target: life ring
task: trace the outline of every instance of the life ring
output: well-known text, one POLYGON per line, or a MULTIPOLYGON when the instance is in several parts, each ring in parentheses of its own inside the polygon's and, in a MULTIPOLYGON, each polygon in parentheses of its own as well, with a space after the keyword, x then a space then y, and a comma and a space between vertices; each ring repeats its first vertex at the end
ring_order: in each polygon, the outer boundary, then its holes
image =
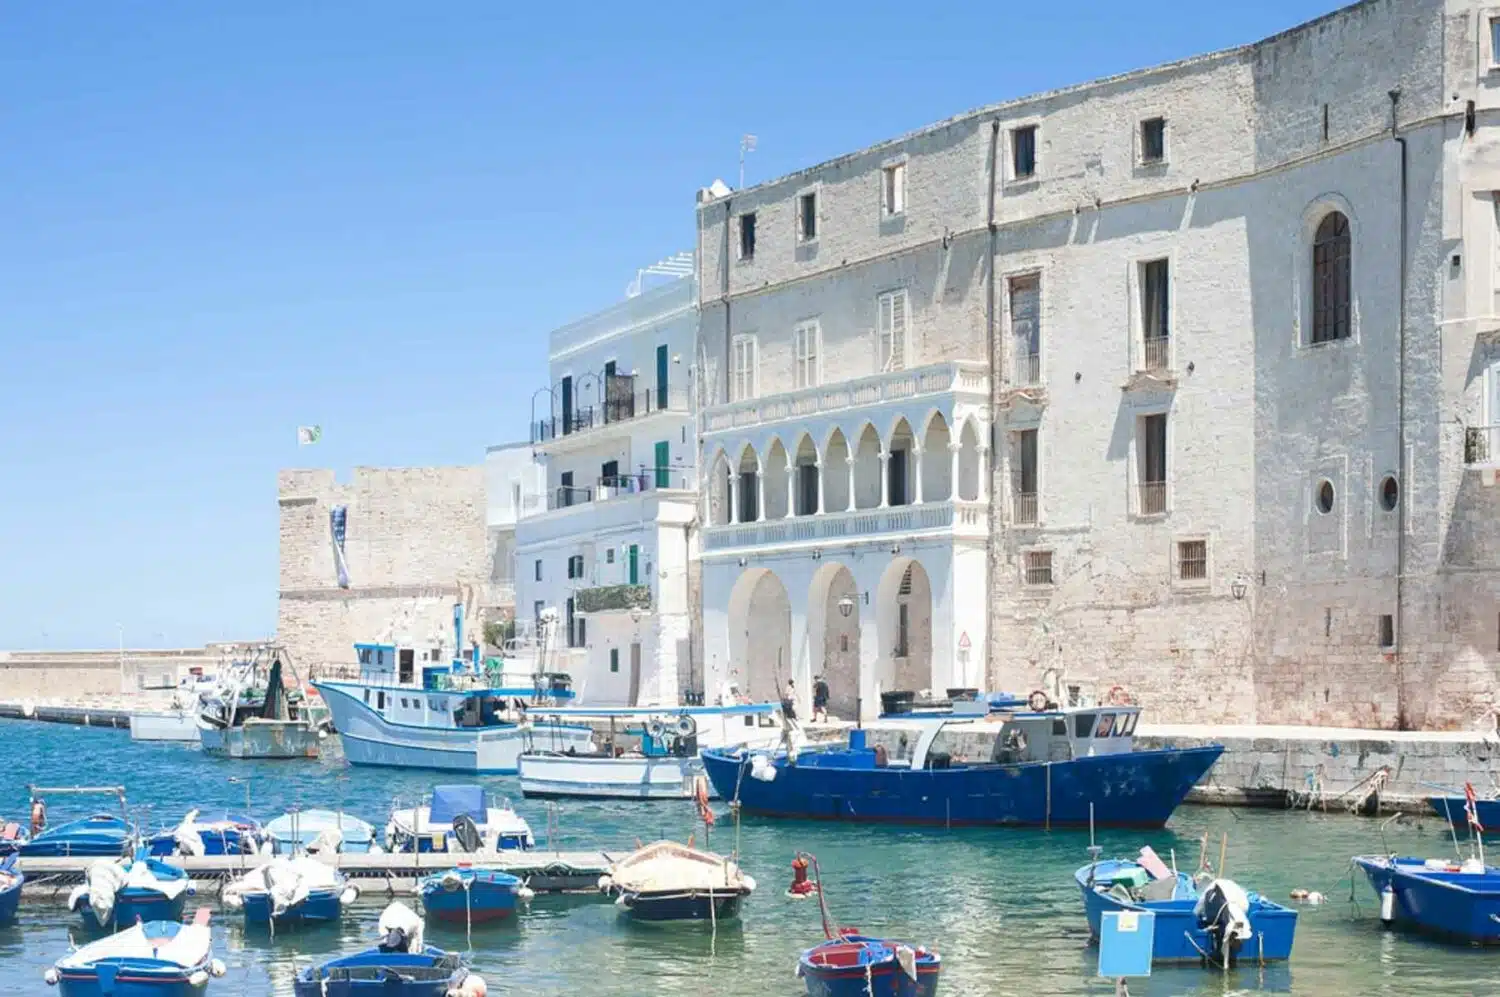
POLYGON ((1127 690, 1121 685, 1114 685, 1108 692, 1106 699, 1110 705, 1121 706, 1131 704, 1131 697, 1127 690))
POLYGON ((1027 704, 1033 712, 1042 712, 1047 708, 1048 702, 1048 697, 1045 691, 1039 689, 1033 691, 1028 697, 1027 704))
POLYGON ((679 737, 686 738, 694 736, 697 732, 698 728, 695 718, 688 714, 682 714, 677 719, 675 727, 675 731, 679 737))

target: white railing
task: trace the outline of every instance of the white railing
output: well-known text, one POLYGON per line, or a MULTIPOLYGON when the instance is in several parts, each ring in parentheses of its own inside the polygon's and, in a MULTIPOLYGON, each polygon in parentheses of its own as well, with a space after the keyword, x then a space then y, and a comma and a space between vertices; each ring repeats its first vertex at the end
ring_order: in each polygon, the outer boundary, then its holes
POLYGON ((950 362, 912 369, 879 374, 835 384, 818 386, 709 408, 704 414, 704 431, 709 433, 935 394, 954 393, 970 394, 988 398, 990 381, 985 366, 979 363, 950 362))
POLYGON ((1152 337, 1144 339, 1142 346, 1142 363, 1139 369, 1147 371, 1165 371, 1169 369, 1170 363, 1170 339, 1166 337, 1152 337))
POLYGON ((516 541, 517 549, 560 538, 634 526, 645 527, 661 521, 684 524, 691 521, 696 511, 699 494, 695 491, 667 490, 652 490, 641 493, 622 493, 610 498, 584 502, 525 517, 519 520, 516 527, 516 541))
POLYGON ((765 520, 754 523, 709 526, 703 531, 704 550, 716 550, 761 547, 822 541, 846 542, 874 536, 922 533, 951 530, 956 534, 984 534, 988 528, 986 503, 960 500, 878 509, 866 509, 784 519, 765 520))

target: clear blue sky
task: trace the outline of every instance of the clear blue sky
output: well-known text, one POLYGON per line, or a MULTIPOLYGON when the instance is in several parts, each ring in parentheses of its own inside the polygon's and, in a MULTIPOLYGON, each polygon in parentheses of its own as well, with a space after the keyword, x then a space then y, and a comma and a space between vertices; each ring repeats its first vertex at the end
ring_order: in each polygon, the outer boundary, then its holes
POLYGON ((487 445, 524 436, 531 392, 543 383, 547 330, 619 298, 636 268, 692 245, 694 190, 719 176, 734 184, 740 134, 759 135, 746 180, 774 177, 983 104, 1255 40, 1329 11, 1334 0, 1227 2, 1083 0, 1022 8, 990 3, 656 4, 297 2, 226 4, 0 0, 0 619, 0 648, 114 646, 119 623, 130 646, 183 645, 272 634, 277 584, 276 473, 279 467, 476 463, 487 445), (297 449, 295 427, 322 424, 323 444, 297 449))

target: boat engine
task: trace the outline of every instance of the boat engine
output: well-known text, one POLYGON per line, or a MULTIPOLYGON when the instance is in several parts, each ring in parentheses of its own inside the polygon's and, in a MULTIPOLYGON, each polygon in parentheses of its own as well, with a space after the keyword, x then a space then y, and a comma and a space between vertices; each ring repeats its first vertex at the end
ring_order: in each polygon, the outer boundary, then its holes
POLYGON ((1204 889, 1194 909, 1198 927, 1207 932, 1211 945, 1208 960, 1223 967, 1234 966, 1243 943, 1251 938, 1252 931, 1248 916, 1250 901, 1247 892, 1231 879, 1214 879, 1204 889))
POLYGON ((395 902, 388 906, 382 913, 378 923, 378 931, 381 939, 378 946, 381 952, 415 953, 423 950, 423 923, 421 918, 405 904, 395 902))

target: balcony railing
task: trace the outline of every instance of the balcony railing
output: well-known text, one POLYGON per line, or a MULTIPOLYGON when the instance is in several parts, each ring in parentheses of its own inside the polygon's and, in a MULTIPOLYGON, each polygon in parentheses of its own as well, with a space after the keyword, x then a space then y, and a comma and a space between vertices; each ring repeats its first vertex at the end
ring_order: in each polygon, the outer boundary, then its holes
POLYGON ((664 489, 691 490, 696 487, 696 473, 680 467, 667 468, 642 468, 636 473, 620 475, 600 476, 592 486, 558 486, 548 491, 546 509, 550 511, 604 501, 624 495, 636 495, 664 489))
POLYGON ((607 425, 617 424, 661 412, 688 413, 688 396, 685 390, 668 390, 664 392, 657 388, 639 391, 619 392, 611 390, 602 403, 575 407, 570 416, 565 415, 553 416, 536 421, 531 428, 531 443, 537 444, 588 432, 607 425))
POLYGON ((1039 353, 1020 353, 1014 358, 1013 384, 1020 387, 1040 385, 1041 381, 1041 358, 1039 353))
POLYGON ((931 394, 960 393, 988 398, 990 381, 984 363, 956 361, 899 371, 889 372, 834 384, 816 386, 717 406, 704 415, 704 432, 710 433, 869 406, 931 394))
POLYGON ((1163 481, 1139 483, 1139 515, 1155 515, 1164 514, 1167 510, 1167 483, 1163 481))
POLYGON ((1500 465, 1500 426, 1472 426, 1466 428, 1464 451, 1464 460, 1466 465, 1475 466, 1491 466, 1500 465))
POLYGON ((1141 370, 1150 371, 1165 371, 1169 369, 1170 363, 1170 339, 1166 337, 1150 337, 1143 340, 1142 347, 1142 361, 1141 370))
POLYGON ((988 534, 988 511, 986 503, 974 501, 945 501, 882 509, 869 509, 760 521, 756 523, 717 525, 704 530, 704 550, 719 550, 825 541, 845 544, 866 537, 893 534, 907 535, 915 532, 949 530, 956 534, 979 536, 988 534))
POLYGON ((1038 495, 1033 492, 1021 492, 1017 491, 1012 494, 1012 517, 1015 525, 1035 525, 1038 520, 1038 495))

